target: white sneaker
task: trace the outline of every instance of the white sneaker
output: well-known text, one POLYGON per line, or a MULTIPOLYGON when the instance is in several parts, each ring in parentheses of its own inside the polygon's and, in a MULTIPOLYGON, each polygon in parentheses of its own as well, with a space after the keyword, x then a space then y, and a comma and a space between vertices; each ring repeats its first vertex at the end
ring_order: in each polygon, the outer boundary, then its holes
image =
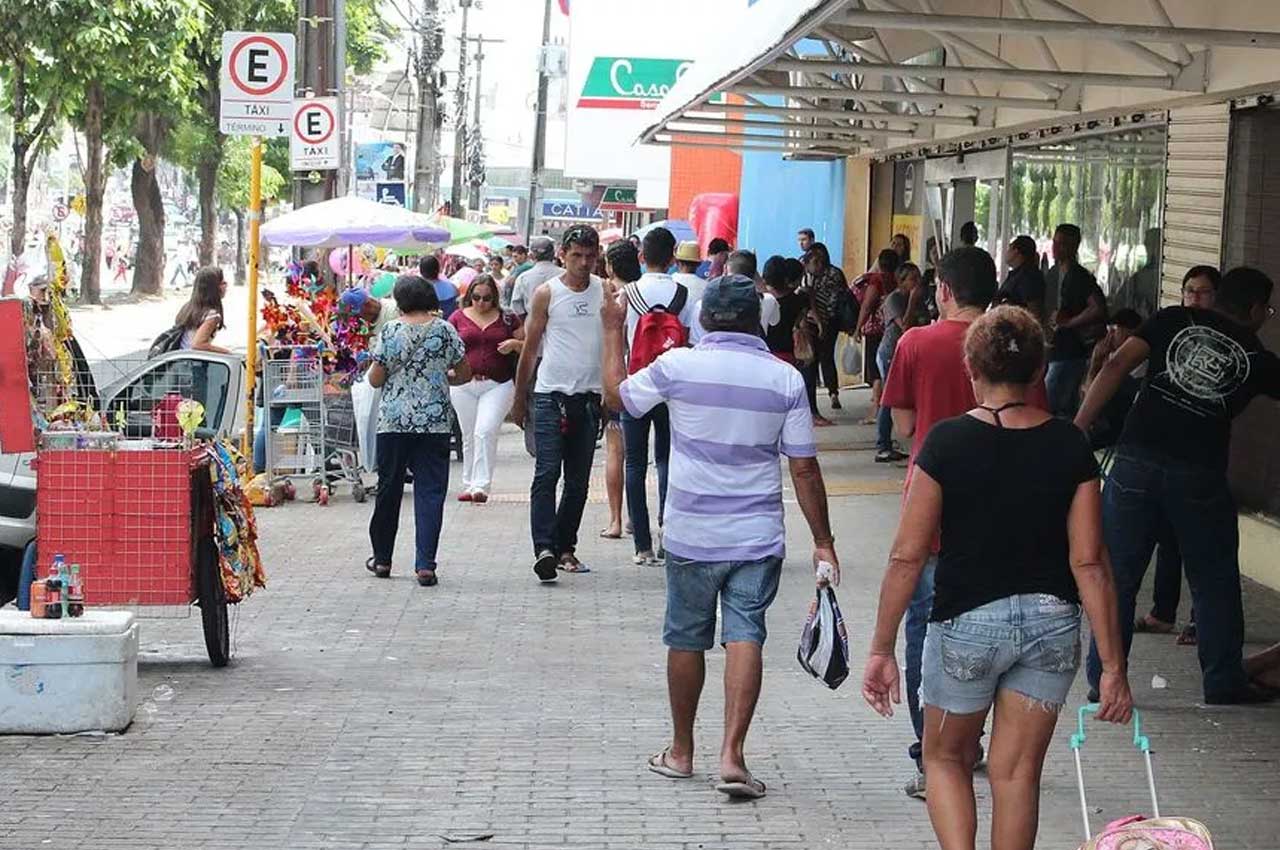
POLYGON ((911 797, 922 800, 926 799, 926 781, 924 773, 918 771, 916 776, 904 786, 904 792, 911 797))
POLYGON ((636 553, 633 557, 633 563, 640 566, 653 566, 658 563, 652 551, 636 553))

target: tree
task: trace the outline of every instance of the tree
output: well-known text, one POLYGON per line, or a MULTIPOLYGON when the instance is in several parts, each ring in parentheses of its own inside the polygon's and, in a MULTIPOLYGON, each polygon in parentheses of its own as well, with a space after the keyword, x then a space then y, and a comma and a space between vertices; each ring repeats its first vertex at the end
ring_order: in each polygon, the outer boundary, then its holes
POLYGON ((32 171, 37 156, 51 144, 66 106, 67 87, 57 67, 51 52, 58 40, 66 36, 59 29, 58 5, 34 0, 4 0, 0 18, 0 85, 3 110, 11 119, 11 190, 12 224, 9 246, 9 261, 0 290, 0 295, 11 295, 16 276, 16 264, 24 249, 26 237, 27 199, 32 171))
MULTIPOLYGON (((250 203, 252 156, 252 141, 246 137, 236 137, 227 141, 217 178, 217 195, 224 205, 234 213, 237 224, 236 267, 236 283, 245 283, 245 225, 250 203)), ((278 197, 286 182, 284 176, 274 167, 264 162, 261 177, 261 194, 264 205, 278 197)))

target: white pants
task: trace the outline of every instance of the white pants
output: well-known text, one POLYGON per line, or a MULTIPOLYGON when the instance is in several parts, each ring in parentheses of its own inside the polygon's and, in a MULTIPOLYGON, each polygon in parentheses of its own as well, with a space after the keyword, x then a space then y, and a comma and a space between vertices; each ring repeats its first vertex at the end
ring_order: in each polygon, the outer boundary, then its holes
POLYGON ((500 428, 512 406, 514 397, 514 381, 499 383, 484 378, 451 388, 451 397, 463 438, 463 491, 471 493, 481 492, 487 494, 491 485, 500 428))

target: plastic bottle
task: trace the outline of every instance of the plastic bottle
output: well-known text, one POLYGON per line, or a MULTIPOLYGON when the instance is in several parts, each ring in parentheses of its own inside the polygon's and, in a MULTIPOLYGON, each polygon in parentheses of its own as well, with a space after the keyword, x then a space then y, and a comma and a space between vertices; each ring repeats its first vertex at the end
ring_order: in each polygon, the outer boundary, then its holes
POLYGON ((62 618, 69 618, 69 594, 71 582, 68 565, 64 562, 60 566, 58 574, 61 592, 60 591, 61 614, 62 618))
POLYGON ((59 555, 55 559, 45 583, 46 596, 45 605, 45 617, 49 619, 62 619, 63 609, 62 603, 63 591, 62 579, 58 570, 65 569, 65 560, 59 555))
POLYGON ((72 564, 70 570, 70 581, 68 589, 68 616, 73 617, 81 617, 84 612, 84 591, 79 564, 72 564))

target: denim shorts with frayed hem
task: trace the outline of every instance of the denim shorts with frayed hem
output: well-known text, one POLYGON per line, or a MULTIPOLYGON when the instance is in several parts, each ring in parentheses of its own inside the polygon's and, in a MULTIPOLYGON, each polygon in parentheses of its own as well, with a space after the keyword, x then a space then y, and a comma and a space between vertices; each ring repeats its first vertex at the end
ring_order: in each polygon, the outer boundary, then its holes
POLYGON ((706 651, 714 646, 718 603, 721 623, 721 644, 732 642, 750 642, 763 645, 767 634, 765 620, 766 611, 778 592, 782 558, 772 557, 749 561, 702 562, 679 558, 668 553, 666 569, 667 585, 667 604, 663 638, 664 644, 672 649, 686 651, 706 651))
POLYGON ((992 705, 998 690, 1012 690, 1049 711, 1063 707, 1080 664, 1080 606, 1047 594, 1022 594, 993 601, 947 621, 929 623, 923 654, 922 703, 953 713, 970 714, 985 711, 992 705))

